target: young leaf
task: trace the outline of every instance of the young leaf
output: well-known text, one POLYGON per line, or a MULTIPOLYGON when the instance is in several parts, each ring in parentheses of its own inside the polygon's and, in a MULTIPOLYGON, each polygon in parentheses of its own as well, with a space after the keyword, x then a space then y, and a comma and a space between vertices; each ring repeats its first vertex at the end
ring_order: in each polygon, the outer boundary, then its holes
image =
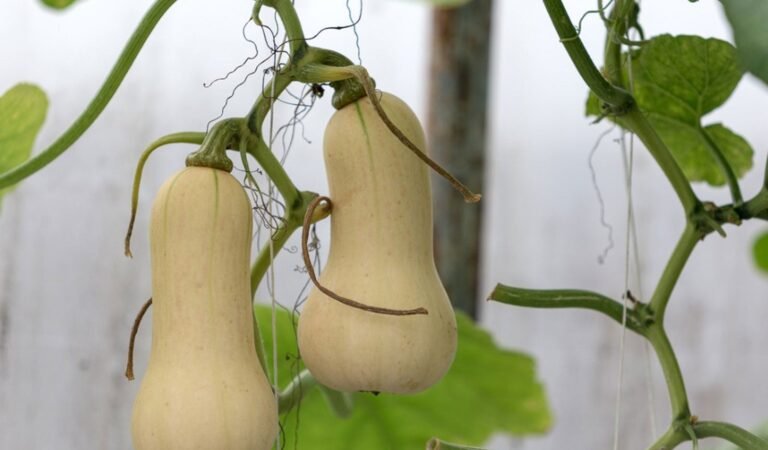
MULTIPOLYGON (((0 98, 0 173, 3 173, 19 165, 29 158, 37 135, 45 119, 49 102, 44 92, 36 86, 29 84, 18 84, 3 94, 0 98)), ((0 189, 0 205, 3 197, 11 188, 0 189)))
POLYGON ((658 116, 651 120, 655 128, 665 143, 673 152, 678 163, 683 169, 688 179, 695 181, 704 181, 716 187, 725 184, 726 180, 722 170, 710 154, 702 133, 707 133, 722 151, 726 159, 733 169, 737 177, 741 177, 752 167, 753 151, 748 142, 742 137, 721 124, 714 124, 702 128, 684 125, 678 122, 658 116))
POLYGON ((745 68, 768 85, 768 25, 768 0, 720 0, 733 30, 733 34, 740 60, 745 68))
POLYGON ((661 35, 654 38, 644 46, 632 63, 634 79, 634 92, 644 111, 651 114, 678 120, 691 125, 696 125, 701 117, 723 104, 731 94, 742 77, 742 70, 738 63, 735 48, 727 42, 713 38, 705 39, 698 36, 681 36, 661 35))
MULTIPOLYGON (((702 117, 722 105, 730 96, 744 74, 738 63, 735 48, 727 42, 713 38, 707 39, 696 36, 679 36, 661 35, 654 38, 639 50, 632 53, 632 60, 627 62, 625 68, 631 64, 633 93, 639 107, 647 116, 687 176, 692 181, 703 181, 713 185, 725 184, 725 177, 707 143, 707 135, 723 154, 737 176, 743 176, 752 166, 753 150, 746 140, 721 124, 702 126, 702 117)), ((599 102, 591 92, 586 105, 586 114, 596 116, 601 113, 599 102)), ((628 69, 625 76, 629 85, 628 69)))
MULTIPOLYGON (((754 244, 753 249, 753 254, 757 267, 764 272, 768 273, 768 232, 766 232, 757 239, 754 244)), ((766 428, 768 429, 768 425, 766 428)))
POLYGON ((43 4, 53 9, 57 9, 59 10, 67 8, 75 2, 75 0, 42 0, 43 4))
MULTIPOLYGON (((343 419, 334 416, 326 405, 322 393, 316 390, 308 394, 297 409, 282 418, 285 448, 293 448, 298 440, 298 448, 323 442, 323 448, 381 450, 422 448, 432 436, 469 445, 481 445, 494 433, 500 432, 520 435, 546 432, 552 422, 543 388, 536 379, 534 361, 527 355, 497 348, 489 334, 478 327, 466 315, 458 314, 459 340, 458 352, 452 368, 442 381, 423 393, 408 396, 362 393, 354 394, 354 410, 350 417, 343 419)), ((278 310, 279 376, 282 387, 302 369, 298 361, 294 326, 288 313, 278 310)), ((270 367, 271 363, 270 308, 256 307, 256 315, 261 327, 270 367)))

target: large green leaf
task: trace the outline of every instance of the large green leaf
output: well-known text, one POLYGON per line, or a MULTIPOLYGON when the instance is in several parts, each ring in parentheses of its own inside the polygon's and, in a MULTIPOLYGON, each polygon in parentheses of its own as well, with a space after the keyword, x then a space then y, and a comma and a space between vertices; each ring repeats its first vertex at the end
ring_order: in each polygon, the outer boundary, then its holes
POLYGON ((687 177, 693 181, 704 181, 715 186, 724 185, 725 177, 721 169, 709 152, 702 133, 708 133, 723 153, 738 177, 742 176, 752 167, 753 151, 748 142, 742 137, 721 124, 710 125, 703 128, 687 126, 666 117, 656 116, 652 121, 655 128, 665 143, 673 152, 677 161, 683 169, 687 177))
MULTIPOLYGON (((19 84, 4 93, 0 100, 0 173, 3 173, 21 164, 29 158, 37 135, 46 117, 48 102, 45 93, 39 88, 30 84, 19 84)), ((4 194, 8 192, 10 188, 0 189, 0 204, 4 194)))
POLYGON ((738 64, 735 48, 728 42, 713 38, 705 39, 698 36, 681 36, 661 35, 654 38, 644 46, 632 63, 634 78, 634 92, 644 111, 653 114, 677 119, 692 125, 696 125, 701 117, 723 104, 731 94, 742 77, 742 70, 738 64))
MULTIPOLYGON (((753 248, 753 254, 757 267, 768 274, 768 231, 759 237, 755 242, 753 248)), ((768 430, 768 423, 767 428, 768 430)))
POLYGON ((66 8, 73 4, 77 0, 41 0, 43 4, 53 9, 61 10, 66 8))
POLYGON ((749 71, 766 83, 768 83, 768 25, 768 0, 720 0, 733 30, 734 39, 742 65, 749 71))
MULTIPOLYGON (((551 424, 551 418, 543 388, 536 378, 534 361, 529 356, 497 347, 488 333, 475 325, 466 315, 458 314, 457 318, 459 329, 459 348, 452 368, 440 383, 420 394, 408 396, 360 393, 354 395, 355 406, 352 415, 345 420, 331 414, 320 391, 310 392, 299 406, 298 415, 293 411, 283 418, 285 449, 338 450, 365 450, 420 449, 433 436, 470 445, 480 445, 496 432, 520 435, 545 432, 551 424)), ((278 318, 279 368, 282 387, 302 368, 298 361, 294 326, 288 313, 279 310, 278 318)), ((257 306, 256 315, 262 330, 271 368, 271 310, 257 306)))
MULTIPOLYGON (((753 150, 746 140, 721 124, 702 126, 702 117, 722 105, 730 96, 744 74, 738 63, 735 48, 727 42, 713 38, 707 39, 696 36, 678 36, 662 35, 654 38, 639 50, 632 53, 632 59, 625 64, 625 69, 631 64, 633 93, 641 110, 645 113, 687 176, 692 181, 703 181, 713 185, 723 185, 726 180, 707 143, 707 134, 723 154, 737 176, 743 176, 752 166, 753 150)), ((591 93, 587 103, 587 115, 600 115, 600 109, 598 100, 591 93)), ((628 69, 625 74, 629 83, 628 69)))

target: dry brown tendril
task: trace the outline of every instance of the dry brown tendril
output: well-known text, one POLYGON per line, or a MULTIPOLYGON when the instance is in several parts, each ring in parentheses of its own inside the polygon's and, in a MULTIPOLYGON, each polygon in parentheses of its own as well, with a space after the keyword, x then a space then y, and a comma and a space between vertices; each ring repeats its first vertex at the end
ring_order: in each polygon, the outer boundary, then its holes
POLYGON ((150 298, 141 308, 134 321, 129 340, 129 347, 125 375, 128 380, 134 380, 133 364, 133 360, 135 340, 139 327, 144 316, 147 311, 152 304, 152 298, 150 298))
POLYGON ((384 110, 376 94, 376 90, 372 81, 366 70, 361 66, 353 66, 349 68, 362 85, 367 96, 378 115, 385 125, 401 142, 405 146, 434 171, 449 182, 453 187, 463 195, 465 202, 470 203, 475 203, 481 200, 481 195, 474 193, 453 175, 433 160, 416 145, 393 123, 384 110))
POLYGON ((310 257, 307 243, 308 241, 310 228, 314 211, 320 203, 324 202, 328 205, 328 209, 332 211, 332 202, 328 197, 322 196, 318 196, 308 205, 303 224, 301 244, 302 248, 302 254, 308 275, 313 283, 322 293, 335 300, 345 305, 373 313, 380 314, 397 316, 418 315, 427 315, 428 311, 423 307, 407 310, 392 309, 367 305, 339 295, 320 284, 316 276, 310 257))

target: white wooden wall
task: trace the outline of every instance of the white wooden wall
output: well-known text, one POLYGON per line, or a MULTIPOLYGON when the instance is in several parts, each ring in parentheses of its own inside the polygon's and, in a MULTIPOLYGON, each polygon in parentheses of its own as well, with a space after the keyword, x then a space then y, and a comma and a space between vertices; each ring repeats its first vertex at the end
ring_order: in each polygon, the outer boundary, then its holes
MULTIPOLYGON (((250 52, 239 34, 252 2, 188 0, 175 5, 148 44, 114 100, 90 132, 65 155, 6 198, 0 217, 0 449, 128 449, 130 409, 138 384, 127 382, 122 376, 129 329, 136 311, 150 294, 146 226, 151 196, 164 178, 180 167, 188 148, 165 149, 154 156, 146 171, 132 261, 122 257, 122 240, 128 217, 130 183, 137 155, 153 139, 169 132, 201 129, 215 116, 234 82, 206 90, 201 84, 223 75, 250 52)), ((606 242, 586 160, 592 144, 605 125, 589 126, 581 112, 585 91, 555 37, 540 2, 497 1, 492 87, 491 154, 485 197, 487 215, 483 283, 488 292, 497 281, 528 287, 576 287, 596 290, 618 297, 623 290, 625 197, 618 145, 606 139, 596 156, 597 175, 617 244, 604 266, 595 261, 606 242)), ((768 418, 768 353, 764 350, 768 337, 768 278, 756 273, 749 258, 750 242, 764 226, 751 223, 730 231, 727 241, 712 235, 696 250, 675 294, 668 319, 672 341, 678 350, 694 412, 704 418, 731 420, 748 427, 768 418)), ((517 444, 496 438, 492 449, 611 449, 618 370, 620 329, 605 318, 577 311, 529 311, 488 303, 482 317, 503 344, 535 354, 557 418, 551 434, 517 444)), ((86 0, 62 16, 42 10, 32 0, 6 0, 0 19, 0 91, 22 79, 43 85, 52 104, 37 150, 53 140, 85 106, 150 1, 86 0)), ((360 32, 363 59, 381 88, 397 93, 425 115, 428 10, 413 2, 369 1, 360 32)), ((641 247, 642 290, 651 292, 683 222, 674 195, 647 154, 638 146, 635 170, 635 195, 641 247)), ((642 449, 651 441, 643 346, 628 334, 623 387, 622 450, 642 449)), ((704 33, 727 38, 717 2, 679 2, 644 4, 646 32, 704 33)), ((754 143, 757 167, 763 167, 768 141, 762 112, 768 105, 766 90, 747 77, 731 102, 708 121, 723 121, 754 143)), ((308 142, 294 146, 287 168, 303 188, 326 193, 320 151, 323 126, 331 111, 325 98, 305 123, 308 142)), ((346 21, 344 2, 298 2, 309 31, 346 21)), ((278 299, 292 303, 303 279, 291 269, 301 263, 298 255, 285 254, 278 263, 278 299)), ((261 84, 257 74, 233 101, 226 115, 243 115, 261 84)), ((653 360, 652 383, 660 429, 668 417, 662 378, 653 360)), ((352 33, 328 32, 318 43, 355 55, 352 33)), ((597 56, 601 38, 596 18, 587 19, 584 37, 597 56)), ((147 361, 149 321, 139 337, 136 363, 140 374, 147 361)), ((760 168, 744 181, 744 192, 753 193, 760 182, 760 168)), ((703 197, 726 202, 725 190, 698 189, 703 197)), ((592 2, 570 2, 573 15, 592 6, 592 2)))

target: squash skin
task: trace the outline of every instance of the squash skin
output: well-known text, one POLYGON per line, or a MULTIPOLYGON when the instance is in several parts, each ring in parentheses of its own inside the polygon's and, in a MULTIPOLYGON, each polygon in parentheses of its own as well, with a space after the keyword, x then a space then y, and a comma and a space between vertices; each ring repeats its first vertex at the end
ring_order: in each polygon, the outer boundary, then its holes
POLYGON ((226 172, 204 167, 189 167, 172 176, 161 188, 154 201, 150 228, 153 302, 152 344, 148 366, 134 405, 132 424, 133 443, 136 450, 271 450, 278 430, 277 407, 273 393, 258 359, 254 345, 249 273, 252 224, 251 206, 246 194, 236 179, 226 172))
MULTIPOLYGON (((427 308, 428 315, 392 316, 372 313, 342 305, 313 287, 299 319, 298 339, 301 355, 307 367, 320 383, 341 391, 369 391, 405 394, 422 391, 438 381, 449 368, 455 355, 457 340, 455 315, 436 271, 433 256, 432 205, 428 168, 386 128, 366 97, 337 111, 328 124, 324 138, 324 155, 333 210, 331 216, 331 242, 328 260, 319 279, 321 284, 338 294, 369 305, 398 309, 427 308)), ((426 148, 424 134, 417 118, 403 101, 385 92, 380 101, 391 120, 420 148, 426 148)))

